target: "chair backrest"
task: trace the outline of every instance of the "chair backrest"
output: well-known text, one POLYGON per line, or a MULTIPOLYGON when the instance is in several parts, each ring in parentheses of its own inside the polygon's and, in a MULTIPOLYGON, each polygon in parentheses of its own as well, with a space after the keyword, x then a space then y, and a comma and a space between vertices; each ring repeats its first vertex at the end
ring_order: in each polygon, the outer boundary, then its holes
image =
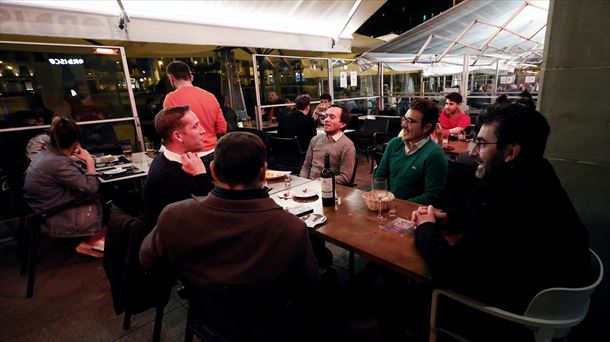
POLYGON ((579 288, 551 288, 543 290, 536 295, 531 301, 524 315, 527 317, 547 319, 563 320, 573 322, 565 326, 572 326, 583 320, 587 313, 589 306, 591 294, 601 281, 603 276, 603 265, 597 254, 592 250, 590 250, 593 271, 598 271, 598 275, 595 280, 591 285, 579 288))
MULTIPOLYGON (((279 336, 295 334, 294 326, 306 325, 299 303, 282 295, 281 291, 238 287, 216 284, 202 284, 194 285, 183 279, 189 304, 187 323, 195 332, 206 330, 224 339, 232 341, 254 341, 277 340, 279 336)), ((285 340, 294 340, 290 338, 285 340)))
POLYGON ((279 138, 281 137, 270 136, 269 139, 271 151, 272 168, 276 169, 296 172, 300 171, 303 161, 303 152, 297 137, 289 138, 279 138))
POLYGON ((386 132, 388 131, 389 121, 390 120, 382 118, 380 119, 375 119, 373 120, 369 119, 365 120, 364 125, 362 129, 364 131, 370 132, 372 135, 372 132, 386 132))

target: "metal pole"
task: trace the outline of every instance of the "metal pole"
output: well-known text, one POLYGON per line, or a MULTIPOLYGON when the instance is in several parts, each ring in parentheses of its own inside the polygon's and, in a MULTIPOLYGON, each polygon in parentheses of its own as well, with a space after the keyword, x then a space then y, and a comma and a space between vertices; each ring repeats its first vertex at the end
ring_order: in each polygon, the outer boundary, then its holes
POLYGON ((253 66, 255 86, 256 103, 255 110, 255 120, 257 127, 257 129, 262 129, 262 118, 260 112, 259 114, 259 109, 261 105, 260 94, 260 88, 259 90, 260 83, 258 69, 258 64, 256 59, 257 55, 253 53, 252 57, 253 61, 253 66), (260 121, 260 126, 259 124, 260 121))
POLYGON ((383 84, 384 86, 383 79, 383 75, 384 77, 383 70, 383 63, 378 63, 378 70, 379 88, 380 96, 378 102, 378 109, 381 110, 384 108, 384 93, 383 84))
POLYGON ((493 89, 493 94, 497 95, 498 80, 499 74, 499 67, 500 59, 496 59, 496 64, 495 77, 493 89))
POLYGON ((124 73, 126 80, 126 84, 130 101, 135 128, 137 138, 139 141, 140 151, 145 151, 145 146, 140 122, 139 117, 137 113, 137 108, 135 103, 135 99, 132 88, 130 78, 126 56, 124 51, 124 47, 120 47, 119 49, 124 69, 124 73))
MULTIPOLYGON (((468 85, 469 67, 469 56, 464 54, 463 65, 462 79, 460 93, 464 99, 462 103, 462 107, 463 106, 467 103, 467 96, 468 92, 467 89, 468 85)), ((464 108, 461 109, 464 110, 464 108)))
POLYGON ((329 58, 328 60, 327 58, 328 76, 328 87, 329 93, 331 97, 331 103, 333 99, 334 101, 334 88, 333 75, 332 64, 332 60, 329 58))

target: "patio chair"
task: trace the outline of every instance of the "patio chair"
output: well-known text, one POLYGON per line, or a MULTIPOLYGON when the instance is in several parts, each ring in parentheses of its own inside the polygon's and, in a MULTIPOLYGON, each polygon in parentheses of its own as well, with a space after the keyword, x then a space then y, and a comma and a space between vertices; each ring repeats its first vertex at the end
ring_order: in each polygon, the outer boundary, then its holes
POLYGON ((368 155, 373 149, 374 144, 373 139, 373 134, 377 132, 381 132, 388 133, 389 119, 366 119, 362 128, 355 136, 355 141, 356 149, 364 149, 365 155, 368 162, 368 155))
POLYGON ((284 298, 275 290, 253 289, 218 284, 196 285, 185 283, 184 290, 178 293, 188 300, 188 309, 185 333, 185 341, 190 342, 196 336, 203 341, 211 342, 242 341, 279 341, 306 340, 306 336, 310 331, 309 326, 312 313, 305 308, 309 306, 299 306, 307 302, 284 298))
MULTIPOLYGON (((524 314, 520 315, 487 305, 451 291, 440 289, 434 290, 432 296, 432 307, 430 327, 430 341, 435 342, 437 333, 441 332, 461 341, 468 341, 464 338, 443 328, 439 323, 437 319, 439 312, 439 298, 443 297, 486 314, 523 325, 533 332, 536 342, 545 342, 564 337, 569 333, 570 328, 580 323, 585 317, 588 311, 591 294, 600 283, 603 277, 603 265, 599 257, 594 251, 590 250, 593 269, 598 271, 598 275, 590 286, 578 288, 549 288, 541 291, 534 296, 524 314)), ((496 333, 500 336, 503 332, 499 331, 496 333)))
POLYGON ((290 171, 295 174, 299 173, 303 163, 305 155, 305 151, 302 151, 300 144, 297 137, 289 138, 283 138, 271 136, 269 138, 271 153, 271 168, 278 170, 290 171))
POLYGON ((99 197, 95 196, 87 196, 51 208, 43 212, 34 214, 30 212, 23 215, 20 219, 20 225, 18 235, 18 256, 21 260, 20 274, 23 275, 27 273, 28 277, 26 292, 26 298, 32 297, 34 291, 35 277, 38 249, 38 243, 42 234, 41 227, 45 222, 47 218, 64 210, 95 201, 99 197))

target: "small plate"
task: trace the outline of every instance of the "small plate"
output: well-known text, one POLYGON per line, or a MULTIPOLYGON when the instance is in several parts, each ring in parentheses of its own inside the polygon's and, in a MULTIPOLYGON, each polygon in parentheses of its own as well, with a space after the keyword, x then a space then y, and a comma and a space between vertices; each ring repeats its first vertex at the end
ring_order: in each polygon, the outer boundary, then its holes
POLYGON ((281 199, 290 199, 294 197, 294 193, 291 191, 283 191, 285 192, 280 192, 278 196, 281 199))
POLYGON ((105 174, 110 175, 119 174, 127 171, 126 169, 120 168, 115 168, 102 172, 105 174))
POLYGON ((317 189, 313 188, 301 188, 303 189, 295 190, 293 192, 293 196, 296 198, 308 198, 312 197, 317 196, 319 191, 317 189))
POLYGON ((288 172, 269 170, 267 170, 265 175, 265 179, 268 180, 273 180, 283 178, 287 173, 288 172))

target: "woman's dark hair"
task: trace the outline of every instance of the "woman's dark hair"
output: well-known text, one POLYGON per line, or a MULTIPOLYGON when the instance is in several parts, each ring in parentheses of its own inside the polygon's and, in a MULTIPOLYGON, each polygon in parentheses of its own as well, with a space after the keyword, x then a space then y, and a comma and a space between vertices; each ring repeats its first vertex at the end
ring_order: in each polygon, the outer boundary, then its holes
POLYGON ((78 127, 74 121, 70 119, 63 117, 59 117, 56 123, 52 127, 50 133, 51 141, 51 145, 59 149, 65 149, 71 147, 75 142, 80 141, 80 132, 78 127))

